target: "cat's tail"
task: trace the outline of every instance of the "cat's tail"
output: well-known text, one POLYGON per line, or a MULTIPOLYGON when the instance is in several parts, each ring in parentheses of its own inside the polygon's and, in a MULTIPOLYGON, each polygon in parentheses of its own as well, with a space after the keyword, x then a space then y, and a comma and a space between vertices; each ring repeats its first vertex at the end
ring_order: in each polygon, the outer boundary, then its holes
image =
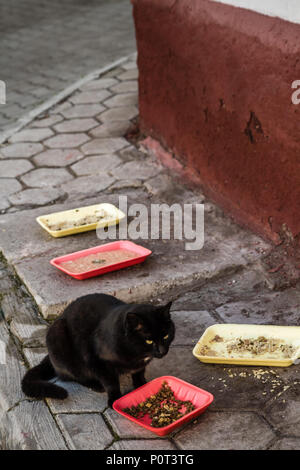
POLYGON ((27 372, 24 377, 22 381, 22 389, 25 395, 29 397, 38 399, 47 398, 64 399, 68 397, 68 392, 63 388, 53 383, 47 382, 56 376, 55 371, 51 363, 49 356, 47 355, 40 364, 34 367, 27 372))

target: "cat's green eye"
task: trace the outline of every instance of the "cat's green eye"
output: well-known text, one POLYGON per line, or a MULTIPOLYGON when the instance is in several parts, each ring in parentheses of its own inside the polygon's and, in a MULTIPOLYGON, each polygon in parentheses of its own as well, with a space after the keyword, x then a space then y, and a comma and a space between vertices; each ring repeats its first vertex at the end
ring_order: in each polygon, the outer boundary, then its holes
POLYGON ((162 338, 165 340, 169 337, 168 333, 167 335, 162 338))
POLYGON ((146 343, 150 345, 151 344, 153 344, 153 341, 151 340, 146 340, 146 343))

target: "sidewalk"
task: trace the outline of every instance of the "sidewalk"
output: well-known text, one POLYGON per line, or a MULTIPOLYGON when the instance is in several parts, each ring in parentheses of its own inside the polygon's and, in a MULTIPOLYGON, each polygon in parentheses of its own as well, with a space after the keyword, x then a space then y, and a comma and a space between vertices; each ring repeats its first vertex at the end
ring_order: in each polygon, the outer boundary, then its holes
MULTIPOLYGON (((297 325, 300 300, 299 287, 290 287, 277 292, 273 273, 267 269, 265 260, 273 248, 258 237, 235 224, 199 192, 185 186, 139 146, 132 145, 124 136, 134 125, 137 114, 137 71, 134 59, 130 58, 119 66, 86 83, 62 102, 57 104, 9 139, 8 143, 0 148, 0 202, 2 213, 0 217, 0 249, 3 255, 0 270, 1 307, 4 319, 0 324, 0 337, 7 345, 6 366, 0 366, 0 412, 4 413, 0 425, 0 440, 5 448, 40 449, 279 449, 298 448, 300 435, 299 366, 284 368, 226 367, 222 365, 205 365, 192 357, 192 349, 206 327, 215 323, 248 323, 297 325), (161 375, 174 375, 210 391, 216 397, 209 410, 197 420, 164 439, 156 439, 154 434, 137 427, 107 408, 105 394, 98 394, 75 384, 64 384, 70 392, 69 398, 63 402, 48 400, 40 402, 26 399, 20 389, 20 380, 26 368, 38 362, 45 352, 45 330, 49 321, 60 313, 66 304, 81 295, 97 291, 110 293, 126 301, 155 301, 174 300, 172 310, 177 329, 176 338, 167 356, 150 364, 146 371, 148 380, 161 375), (37 225, 35 218, 39 215, 100 202, 118 203, 119 195, 127 195, 129 204, 139 202, 149 207, 151 203, 200 202, 205 204, 205 243, 203 249, 196 252, 184 250, 184 241, 142 240, 141 244, 154 252, 144 264, 82 282, 68 278, 48 263, 53 257, 100 244, 94 232, 58 239, 52 238, 37 225)), ((125 377, 123 387, 124 392, 131 386, 125 377)))
POLYGON ((83 0, 22 0, 9 0, 11 1, 0 0, 1 15, 0 20, 1 37, 0 48, 0 79, 6 82, 7 93, 6 106, 0 106, 0 141, 1 133, 15 126, 17 120, 85 74, 87 70, 94 70, 134 51, 135 47, 135 39, 130 0, 91 0, 87 2, 83 0))

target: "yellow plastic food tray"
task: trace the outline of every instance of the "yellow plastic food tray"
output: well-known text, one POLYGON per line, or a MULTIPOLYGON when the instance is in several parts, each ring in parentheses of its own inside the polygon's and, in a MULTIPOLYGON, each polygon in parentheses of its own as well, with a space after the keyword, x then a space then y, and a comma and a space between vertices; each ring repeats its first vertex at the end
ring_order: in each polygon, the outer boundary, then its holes
POLYGON ((99 227, 106 227, 112 225, 118 224, 120 220, 124 218, 125 214, 112 204, 106 203, 77 208, 70 210, 39 216, 36 220, 48 233, 54 237, 62 237, 88 231, 94 230, 99 227), (91 216, 95 214, 96 211, 102 209, 107 213, 107 217, 105 217, 98 223, 87 224, 60 230, 50 230, 46 222, 50 224, 71 221, 75 221, 87 216, 91 216))
POLYGON ((208 327, 193 349, 193 355, 202 362, 209 363, 219 363, 228 364, 249 365, 269 366, 278 367, 286 367, 300 362, 300 327, 296 326, 251 325, 247 324, 218 324, 208 327), (293 346, 296 349, 291 357, 273 358, 267 356, 267 354, 257 357, 247 357, 244 355, 240 357, 236 354, 233 358, 233 352, 230 356, 226 349, 225 342, 240 338, 244 339, 262 337, 284 340, 288 344, 293 346), (214 356, 200 355, 201 348, 205 345, 215 350, 220 355, 214 356), (216 335, 221 337, 226 341, 209 343, 216 335))

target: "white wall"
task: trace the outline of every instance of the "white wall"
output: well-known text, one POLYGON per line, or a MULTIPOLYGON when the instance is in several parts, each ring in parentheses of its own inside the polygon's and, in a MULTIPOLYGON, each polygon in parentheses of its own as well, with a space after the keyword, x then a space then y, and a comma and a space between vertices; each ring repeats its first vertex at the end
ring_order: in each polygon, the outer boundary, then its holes
POLYGON ((269 16, 278 17, 291 22, 300 24, 300 0, 211 0, 216 2, 234 6, 244 8, 258 12, 269 16))

